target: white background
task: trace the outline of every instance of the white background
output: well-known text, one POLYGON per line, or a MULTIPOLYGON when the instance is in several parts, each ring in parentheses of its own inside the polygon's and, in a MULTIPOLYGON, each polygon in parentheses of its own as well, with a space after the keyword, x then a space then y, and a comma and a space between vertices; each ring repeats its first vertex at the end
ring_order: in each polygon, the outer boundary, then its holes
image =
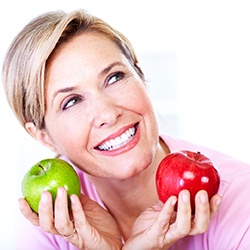
MULTIPOLYGON (((5 52, 16 33, 29 21, 35 16, 44 12, 59 9, 68 11, 80 8, 84 8, 103 19, 126 35, 134 46, 145 67, 156 108, 164 121, 163 129, 173 135, 193 142, 211 147, 250 163, 250 115, 249 111, 250 103, 249 90, 250 78, 250 4, 248 0, 223 1, 217 0, 204 1, 200 0, 194 1, 169 1, 165 0, 147 1, 86 0, 56 1, 9 0, 0 2, 0 61, 1 67, 5 52)), ((7 105, 1 84, 0 91, 0 127, 1 149, 1 193, 0 220, 1 224, 0 239, 0 249, 15 249, 15 237, 19 213, 17 201, 21 194, 20 189, 21 180, 25 172, 34 164, 41 159, 53 155, 27 135, 23 128, 19 124, 7 105)))

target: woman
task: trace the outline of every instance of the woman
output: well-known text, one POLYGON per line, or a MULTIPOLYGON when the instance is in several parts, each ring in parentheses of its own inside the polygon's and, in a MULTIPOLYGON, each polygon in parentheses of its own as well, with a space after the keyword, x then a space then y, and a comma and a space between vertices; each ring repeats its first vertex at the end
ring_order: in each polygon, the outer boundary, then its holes
POLYGON ((75 166, 81 181, 82 193, 80 199, 74 195, 70 197, 72 210, 69 214, 67 203, 67 194, 65 188, 59 188, 54 207, 49 192, 44 192, 39 205, 39 216, 32 211, 24 198, 19 200, 21 212, 31 222, 25 226, 27 238, 22 235, 22 239, 19 243, 18 249, 176 249, 243 249, 250 244, 249 229, 250 221, 249 216, 250 204, 244 200, 250 192, 245 188, 250 179, 250 169, 248 165, 236 161, 216 152, 159 134, 155 114, 146 90, 143 72, 139 67, 135 53, 129 41, 120 33, 101 20, 81 10, 70 13, 57 12, 47 13, 31 21, 15 38, 7 54, 3 70, 3 80, 8 101, 23 127, 36 139, 75 166), (196 215, 192 216, 190 205, 190 193, 184 189, 178 197, 172 196, 164 204, 158 200, 155 184, 155 174, 158 164, 169 152, 180 149, 199 150, 212 159, 220 168, 222 183, 218 194, 209 201, 206 192, 201 190, 196 196, 196 215), (243 211, 238 215, 233 213, 239 205, 243 211), (178 212, 173 211, 178 198, 178 212), (243 209, 239 202, 246 203, 243 209), (239 224, 242 228, 233 230, 239 224), (221 194, 224 200, 221 205, 221 194))

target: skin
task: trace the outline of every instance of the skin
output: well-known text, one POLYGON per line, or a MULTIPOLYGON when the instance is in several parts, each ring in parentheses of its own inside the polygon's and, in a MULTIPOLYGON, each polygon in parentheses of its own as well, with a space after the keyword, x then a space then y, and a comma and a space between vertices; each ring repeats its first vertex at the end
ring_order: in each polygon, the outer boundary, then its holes
POLYGON ((173 211, 178 197, 172 197, 164 204, 158 200, 155 184, 155 173, 160 160, 169 153, 168 147, 159 139, 158 130, 155 114, 144 83, 124 56, 114 43, 102 35, 95 33, 87 33, 74 38, 60 47, 53 53, 48 62, 46 72, 46 103, 45 130, 39 130, 31 122, 27 123, 26 127, 30 134, 46 146, 58 153, 66 156, 79 168, 87 173, 90 179, 96 187, 101 198, 108 210, 102 209, 99 205, 82 195, 80 199, 73 195, 71 196, 72 212, 68 212, 66 191, 61 187, 58 192, 53 213, 50 194, 46 191, 42 197, 39 209, 39 216, 33 213, 24 199, 19 200, 21 210, 25 217, 35 225, 39 225, 47 232, 55 234, 70 235, 76 227, 76 232, 73 237, 67 240, 80 249, 145 249, 166 249, 179 239, 187 235, 193 235, 201 233, 207 230, 212 216, 218 210, 221 199, 219 195, 214 196, 209 203, 206 192, 200 191, 196 197, 196 208, 195 217, 191 215, 189 192, 185 190, 181 192, 178 198, 178 214, 173 211), (115 150, 106 151, 96 148, 106 141, 121 135, 128 129, 136 126, 136 133, 129 142, 115 150), (126 243, 122 247, 121 235, 126 243))

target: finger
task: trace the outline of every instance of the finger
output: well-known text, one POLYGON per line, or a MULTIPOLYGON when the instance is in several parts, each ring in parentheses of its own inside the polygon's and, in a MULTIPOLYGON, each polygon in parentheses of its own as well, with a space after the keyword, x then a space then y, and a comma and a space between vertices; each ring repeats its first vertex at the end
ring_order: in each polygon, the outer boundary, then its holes
POLYGON ((162 234, 163 234, 162 241, 159 243, 161 248, 166 247, 168 247, 173 244, 175 240, 167 234, 168 231, 170 227, 171 221, 172 218, 175 213, 174 209, 177 202, 177 197, 175 196, 171 196, 165 203, 154 225, 152 229, 155 231, 155 235, 156 235, 158 239, 160 239, 162 234))
POLYGON ((42 193, 40 202, 39 203, 39 213, 40 225, 42 229, 46 232, 54 234, 58 234, 58 233, 54 226, 54 222, 53 203, 51 194, 47 191, 46 191, 42 193))
POLYGON ((83 232, 85 227, 85 230, 87 225, 88 227, 88 224, 86 220, 86 216, 83 209, 84 205, 84 204, 81 203, 81 201, 83 202, 84 201, 84 197, 82 194, 80 198, 76 195, 72 194, 70 198, 72 207, 72 211, 75 224, 75 227, 78 232, 83 232), (80 199, 82 200, 80 201, 80 199))
POLYGON ((33 211, 30 207, 28 203, 25 199, 21 198, 18 200, 20 211, 21 209, 21 212, 33 225, 38 226, 40 225, 38 214, 33 211))
POLYGON ((206 191, 202 190, 198 192, 195 197, 195 214, 192 223, 192 227, 190 233, 190 235, 198 234, 199 233, 203 233, 208 229, 210 222, 210 206, 208 196, 206 191))
POLYGON ((178 200, 177 217, 177 225, 178 223, 179 227, 182 227, 187 224, 188 221, 190 221, 191 215, 191 207, 190 196, 190 192, 187 190, 183 190, 179 193, 178 200))
POLYGON ((169 238, 169 241, 179 239, 185 236, 190 232, 191 226, 191 220, 192 214, 191 216, 191 211, 190 194, 188 190, 183 190, 179 193, 178 200, 178 205, 177 210, 176 219, 175 223, 171 226, 169 233, 172 237, 172 238, 173 239, 169 238))
POLYGON ((78 232, 71 239, 72 244, 76 244, 79 246, 84 246, 87 250, 93 243, 92 238, 90 237, 94 236, 92 234, 88 235, 88 232, 92 232, 89 224, 87 221, 86 216, 83 209, 84 205, 85 197, 84 195, 81 195, 80 200, 77 195, 73 194, 70 196, 72 212, 74 220, 75 231, 78 232), (90 245, 88 245, 89 243, 88 239, 89 241, 90 239, 90 245))
POLYGON ((222 200, 222 197, 218 194, 217 194, 213 196, 210 201, 210 216, 213 217, 215 213, 219 210, 222 200))
POLYGON ((54 211, 55 228, 56 228, 59 234, 69 236, 67 235, 71 235, 74 230, 74 226, 72 221, 70 220, 68 206, 68 197, 67 192, 64 187, 59 187, 57 191, 57 195, 55 200, 54 211))
POLYGON ((166 230, 169 226, 170 222, 174 212, 174 208, 177 202, 177 197, 173 196, 171 196, 165 203, 157 219, 157 224, 159 228, 161 231, 165 229, 166 230))

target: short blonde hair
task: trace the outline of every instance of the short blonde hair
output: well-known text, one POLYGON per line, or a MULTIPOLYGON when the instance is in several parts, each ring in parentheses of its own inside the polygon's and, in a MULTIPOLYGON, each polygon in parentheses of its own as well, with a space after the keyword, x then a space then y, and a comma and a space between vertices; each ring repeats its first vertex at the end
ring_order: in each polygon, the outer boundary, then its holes
POLYGON ((129 61, 141 78, 144 79, 143 73, 139 67, 136 55, 132 46, 126 37, 102 20, 90 14, 84 10, 79 10, 67 13, 61 11, 49 12, 39 16, 26 25, 20 33, 16 37, 12 43, 7 53, 4 63, 2 77, 5 90, 8 102, 21 124, 25 127, 26 122, 32 122, 40 129, 45 128, 44 119, 46 110, 44 88, 46 63, 50 56, 57 47, 71 39, 71 38, 84 32, 98 32, 103 34, 114 42, 120 49, 129 61))

